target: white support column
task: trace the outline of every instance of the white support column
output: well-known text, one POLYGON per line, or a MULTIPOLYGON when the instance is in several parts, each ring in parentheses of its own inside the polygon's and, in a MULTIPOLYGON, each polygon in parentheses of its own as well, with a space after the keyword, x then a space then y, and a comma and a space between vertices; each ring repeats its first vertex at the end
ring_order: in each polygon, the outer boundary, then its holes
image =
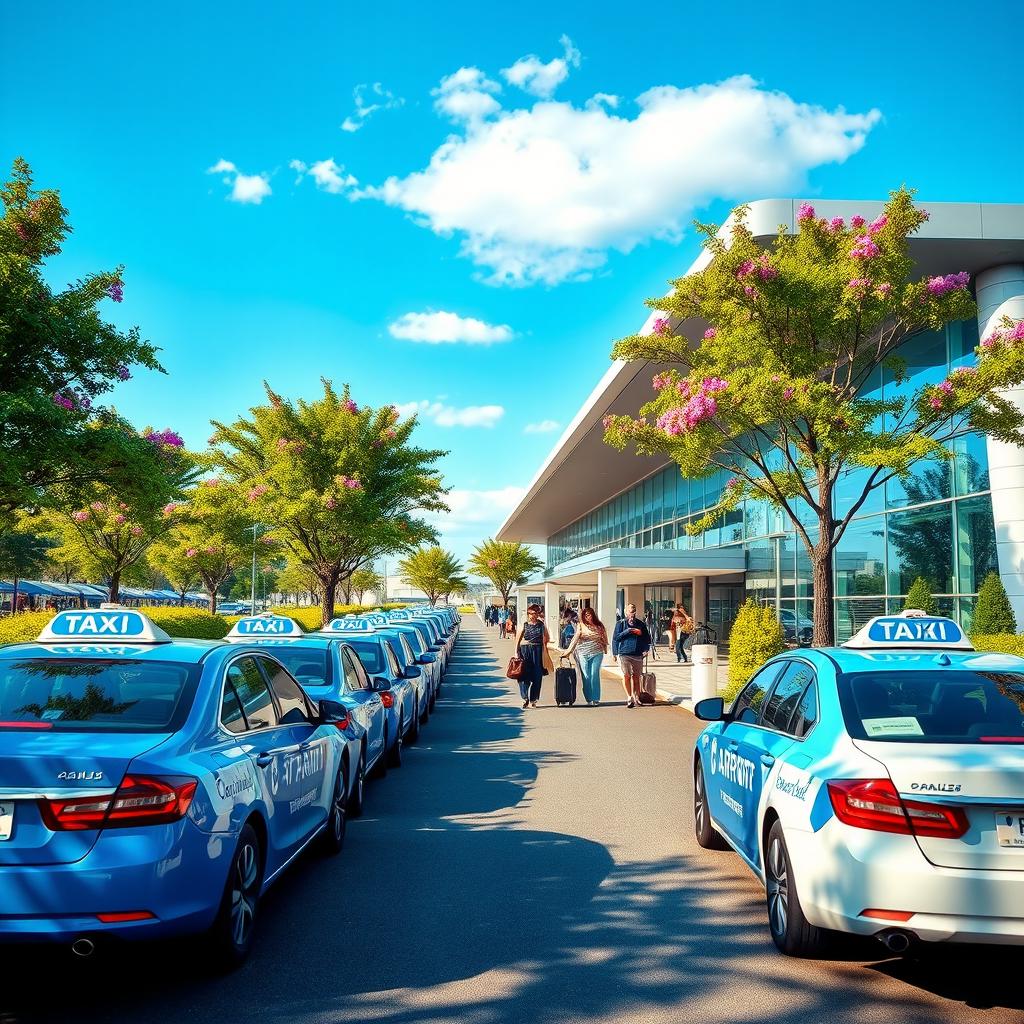
POLYGON ((544 599, 545 621, 550 636, 553 642, 557 642, 560 623, 559 618, 559 588, 557 584, 551 583, 544 583, 544 599))
MULTIPOLYGON (((597 615, 607 630, 610 641, 615 626, 616 616, 616 608, 617 574, 615 570, 602 569, 597 572, 597 615)), ((609 643, 609 650, 605 659, 605 663, 614 663, 609 643)))
MULTIPOLYGON (((989 437, 987 441, 991 494, 994 518, 999 572, 1020 628, 1024 628, 1024 449, 989 437)), ((1007 316, 1015 320, 1024 319, 1024 264, 1009 264, 981 272, 976 278, 979 331, 982 339, 1007 316)), ((1024 408, 1024 389, 1019 387, 1000 393, 1020 408, 1024 408)))
POLYGON ((708 611, 706 598, 707 576, 695 576, 692 581, 693 595, 692 608, 688 609, 695 622, 707 622, 708 611))

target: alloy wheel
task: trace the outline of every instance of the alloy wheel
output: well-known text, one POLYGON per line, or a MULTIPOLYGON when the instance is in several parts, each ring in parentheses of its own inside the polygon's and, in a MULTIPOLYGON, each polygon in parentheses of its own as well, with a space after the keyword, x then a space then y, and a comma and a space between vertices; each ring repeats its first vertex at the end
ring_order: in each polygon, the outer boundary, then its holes
POLYGON ((245 841, 239 850, 236 859, 231 898, 232 937, 236 946, 242 947, 246 944, 253 925, 255 915, 256 891, 259 874, 259 854, 253 842, 245 841))
POLYGON ((774 835, 769 847, 767 862, 767 889, 769 921, 773 933, 781 937, 787 932, 789 909, 789 888, 786 856, 779 837, 774 835))

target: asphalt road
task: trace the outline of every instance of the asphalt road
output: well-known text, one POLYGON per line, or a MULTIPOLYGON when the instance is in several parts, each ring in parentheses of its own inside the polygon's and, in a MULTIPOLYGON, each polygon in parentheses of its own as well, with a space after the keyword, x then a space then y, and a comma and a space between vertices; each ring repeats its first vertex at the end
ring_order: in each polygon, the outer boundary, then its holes
POLYGON ((195 943, 137 947, 79 964, 56 950, 0 951, 0 1022, 195 1022, 282 1024, 345 1022, 464 1024, 792 1021, 905 1022, 1022 1020, 1024 984, 1013 970, 1020 953, 953 951, 919 960, 881 959, 876 943, 852 945, 839 961, 811 962, 781 958, 769 941, 761 889, 733 854, 702 852, 693 842, 687 765, 698 725, 683 711, 668 707, 626 710, 619 693, 605 693, 612 706, 522 710, 503 669, 512 646, 467 617, 438 709, 404 766, 370 788, 366 816, 350 824, 344 852, 333 860, 308 856, 263 900, 254 954, 244 968, 225 978, 209 974, 195 943))

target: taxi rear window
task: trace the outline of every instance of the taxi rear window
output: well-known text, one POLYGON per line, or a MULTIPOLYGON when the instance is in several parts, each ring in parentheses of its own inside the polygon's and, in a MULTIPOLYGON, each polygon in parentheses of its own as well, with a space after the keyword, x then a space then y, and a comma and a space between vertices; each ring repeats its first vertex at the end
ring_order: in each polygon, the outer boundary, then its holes
POLYGON ((350 646, 354 649, 367 672, 371 675, 384 675, 387 671, 384 655, 380 647, 375 642, 361 641, 350 641, 350 646))
POLYGON ((330 680, 328 653, 327 649, 313 649, 296 647, 276 646, 272 649, 273 657, 280 661, 294 678, 303 686, 321 687, 329 684, 330 680))
POLYGON ((980 744, 1003 743, 1024 743, 1024 673, 940 669, 931 671, 865 672, 841 675, 837 683, 847 731, 855 739, 883 740, 887 742, 980 744))
POLYGON ((199 666, 143 660, 34 659, 22 661, 0 662, 0 728, 42 727, 58 731, 100 732, 169 732, 180 728, 191 706, 199 673, 199 666))

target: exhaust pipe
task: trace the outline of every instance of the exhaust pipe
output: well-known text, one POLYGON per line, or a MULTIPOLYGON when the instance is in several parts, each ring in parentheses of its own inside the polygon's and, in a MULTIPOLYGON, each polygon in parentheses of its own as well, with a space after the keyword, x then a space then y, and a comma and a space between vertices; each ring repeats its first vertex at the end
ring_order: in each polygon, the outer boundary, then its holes
POLYGON ((890 952, 896 955, 902 955, 908 952, 916 938, 912 933, 897 929, 891 929, 880 933, 876 936, 890 952))
POLYGON ((85 937, 79 937, 71 946, 72 953, 77 957, 81 959, 86 959, 94 954, 96 947, 94 941, 85 937))

